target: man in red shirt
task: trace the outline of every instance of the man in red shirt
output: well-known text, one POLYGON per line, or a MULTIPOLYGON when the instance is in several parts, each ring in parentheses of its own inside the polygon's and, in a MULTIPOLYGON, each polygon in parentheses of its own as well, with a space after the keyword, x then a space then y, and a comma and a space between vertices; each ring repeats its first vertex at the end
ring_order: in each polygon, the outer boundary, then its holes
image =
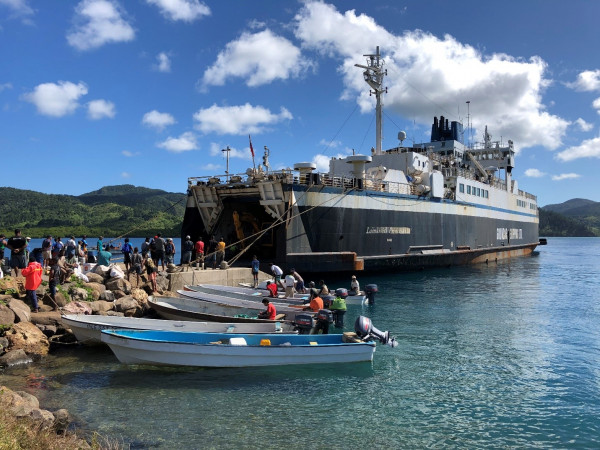
POLYGON ((36 290, 40 285, 42 280, 42 273, 43 269, 41 264, 36 261, 34 256, 32 254, 29 259, 29 263, 27 267, 22 270, 22 275, 26 278, 25 287, 27 296, 31 301, 33 306, 34 312, 39 312, 36 290))
POLYGON ((268 281, 266 287, 266 288, 269 292, 270 297, 275 298, 277 298, 277 290, 278 292, 277 285, 274 283, 272 283, 268 281))
POLYGON ((266 306, 266 310, 258 314, 258 318, 263 319, 275 320, 276 316, 276 309, 274 305, 270 303, 269 299, 267 298, 263 298, 262 303, 266 306))
POLYGON ((195 259, 196 263, 196 267, 198 267, 198 264, 203 264, 204 260, 204 243, 201 238, 195 243, 194 249, 195 247, 196 257, 195 259))

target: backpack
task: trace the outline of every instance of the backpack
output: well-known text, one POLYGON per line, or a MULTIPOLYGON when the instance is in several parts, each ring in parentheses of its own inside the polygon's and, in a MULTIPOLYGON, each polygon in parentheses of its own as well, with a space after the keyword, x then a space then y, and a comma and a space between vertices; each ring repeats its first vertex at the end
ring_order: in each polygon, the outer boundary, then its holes
POLYGON ((156 249, 156 244, 155 240, 152 240, 150 244, 150 249, 153 251, 157 250, 156 249))
POLYGON ((132 249, 130 244, 129 243, 125 243, 122 248, 122 253, 131 253, 132 249))

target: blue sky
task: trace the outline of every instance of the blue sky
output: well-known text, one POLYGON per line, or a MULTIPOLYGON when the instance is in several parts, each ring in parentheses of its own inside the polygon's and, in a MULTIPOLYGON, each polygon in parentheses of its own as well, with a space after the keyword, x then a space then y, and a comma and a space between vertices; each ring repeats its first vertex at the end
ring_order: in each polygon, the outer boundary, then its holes
POLYGON ((252 166, 248 137, 250 133, 258 164, 265 144, 270 148, 272 169, 292 167, 295 162, 313 161, 324 171, 331 156, 369 152, 374 143, 374 101, 357 67, 379 45, 388 71, 384 101, 384 148, 396 147, 398 130, 406 130, 408 142, 427 142, 434 115, 466 122, 469 100, 474 139, 479 140, 486 124, 493 140, 513 140, 518 151, 514 175, 521 189, 537 195, 540 206, 579 197, 600 201, 599 159, 600 155, 600 55, 596 49, 600 38, 600 2, 576 0, 567 3, 552 0, 488 2, 474 1, 313 1, 85 0, 0 0, 0 148, 4 169, 0 185, 53 193, 78 195, 105 186, 125 183, 185 193, 188 177, 225 173, 224 147, 230 146, 230 173, 240 173, 252 166))

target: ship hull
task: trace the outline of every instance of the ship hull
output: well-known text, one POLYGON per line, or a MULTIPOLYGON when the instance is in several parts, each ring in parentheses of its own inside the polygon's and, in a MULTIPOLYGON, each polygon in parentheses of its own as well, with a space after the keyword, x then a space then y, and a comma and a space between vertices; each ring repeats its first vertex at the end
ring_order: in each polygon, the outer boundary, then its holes
MULTIPOLYGON (((510 209, 509 202, 496 199, 495 206, 422 197, 320 186, 316 188, 290 184, 283 186, 290 206, 286 212, 262 240, 246 251, 247 255, 258 254, 260 261, 271 261, 304 272, 398 271, 490 262, 531 254, 538 244, 538 219, 535 211, 510 209)), ((240 196, 225 200, 219 218, 211 229, 206 229, 191 202, 187 209, 182 234, 190 234, 204 227, 202 235, 206 237, 212 234, 226 236, 230 243, 238 238, 233 231, 230 217, 236 212, 250 214, 260 223, 267 224, 277 222, 259 207, 260 197, 240 196)))

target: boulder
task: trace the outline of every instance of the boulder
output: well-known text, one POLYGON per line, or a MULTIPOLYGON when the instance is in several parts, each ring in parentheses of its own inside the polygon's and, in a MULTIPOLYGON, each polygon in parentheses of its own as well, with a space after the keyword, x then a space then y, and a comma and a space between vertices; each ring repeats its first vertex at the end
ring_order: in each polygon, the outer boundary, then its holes
POLYGON ((36 294, 38 297, 39 298, 43 297, 47 290, 47 287, 40 284, 40 285, 36 290, 36 294))
POLYGON ((74 287, 69 289, 69 292, 73 301, 86 301, 88 298, 88 292, 87 290, 83 288, 74 287))
MULTIPOLYGON (((113 301, 115 300, 115 296, 113 292, 108 290, 105 291, 105 292, 100 295, 99 300, 103 300, 112 302, 113 301)), ((125 295, 124 292, 123 295, 125 295)))
POLYGON ((166 276, 158 275, 156 281, 158 290, 161 291, 165 291, 169 289, 170 282, 168 278, 166 276))
POLYGON ((19 286, 16 278, 13 277, 9 275, 10 276, 5 276, 2 278, 0 278, 0 291, 3 292, 7 290, 12 290, 17 291, 19 290, 19 286))
POLYGON ((90 283, 86 283, 85 286, 90 288, 95 291, 98 291, 99 294, 101 294, 105 292, 107 290, 105 285, 103 283, 93 282, 88 282, 90 283))
POLYGON ((53 413, 54 417, 54 428, 57 434, 63 434, 67 429, 70 422, 70 417, 67 409, 59 409, 53 413))
POLYGON ((142 289, 136 288, 134 289, 133 289, 131 293, 131 297, 135 299, 137 301, 140 306, 147 307, 148 299, 148 294, 142 289))
POLYGON ((120 290, 128 294, 131 290, 131 283, 123 278, 112 278, 105 283, 107 289, 113 291, 120 290))
POLYGON ((154 292, 152 286, 150 282, 148 282, 141 286, 141 289, 145 291, 148 295, 152 295, 154 292))
POLYGON ((57 331, 57 327, 52 325, 36 325, 45 336, 49 338, 55 335, 57 331))
POLYGON ((121 290, 114 290, 116 291, 112 291, 115 299, 118 299, 123 297, 127 295, 126 293, 121 290))
POLYGON ((15 350, 22 349, 30 356, 34 358, 42 357, 47 355, 49 350, 49 343, 47 337, 33 324, 29 322, 21 322, 14 325, 6 334, 9 341, 10 349, 15 350))
POLYGON ((64 312, 74 314, 92 314, 92 310, 90 306, 87 302, 72 301, 66 305, 63 309, 64 312))
POLYGON ((27 355, 24 350, 20 349, 16 349, 18 350, 13 350, 6 353, 0 357, 0 366, 6 367, 24 364, 28 364, 33 362, 32 358, 27 355))
POLYGON ((16 316, 12 309, 8 306, 3 304, 0 304, 0 325, 10 325, 15 323, 15 320, 16 316))
POLYGON ((52 428, 54 425, 55 418, 53 414, 49 411, 38 408, 33 408, 29 415, 29 416, 33 422, 39 426, 40 428, 45 429, 52 428))
POLYGON ((0 354, 4 353, 8 347, 9 345, 8 339, 6 337, 2 336, 1 338, 0 336, 0 354))
POLYGON ((32 314, 31 323, 38 325, 47 325, 51 326, 60 327, 62 323, 61 320, 61 311, 44 311, 36 314, 32 314))
POLYGON ((125 316, 124 313, 115 311, 108 311, 104 314, 107 316, 118 317, 123 317, 125 316))
POLYGON ((30 321, 31 315, 31 311, 28 305, 21 300, 12 298, 8 302, 8 306, 14 313, 16 317, 15 322, 26 322, 30 321))
POLYGON ((98 314, 101 312, 106 312, 114 309, 114 304, 115 303, 106 301, 100 300, 96 301, 94 301, 89 303, 90 306, 93 314, 98 314))
POLYGON ((11 413, 17 417, 27 417, 34 408, 39 408, 39 403, 36 398, 35 401, 30 398, 34 397, 30 395, 23 397, 16 392, 11 390, 5 386, 0 386, 0 402, 4 408, 8 409, 11 413))
POLYGON ((93 272, 89 272, 85 275, 87 276, 90 283, 97 283, 102 284, 104 281, 104 276, 93 272))
POLYGON ((21 397, 25 403, 26 403, 33 408, 39 408, 40 404, 39 405, 39 400, 33 395, 27 392, 23 391, 15 391, 15 393, 21 397))
POLYGON ((125 296, 115 301, 115 310, 118 312, 124 312, 130 310, 135 309, 140 307, 137 301, 133 297, 129 296, 125 296))
POLYGON ((59 307, 63 307, 67 305, 71 300, 71 298, 64 295, 61 292, 57 291, 54 300, 49 296, 51 295, 47 295, 48 299, 47 300, 45 295, 44 299, 44 303, 50 305, 54 306, 55 304, 59 307))

